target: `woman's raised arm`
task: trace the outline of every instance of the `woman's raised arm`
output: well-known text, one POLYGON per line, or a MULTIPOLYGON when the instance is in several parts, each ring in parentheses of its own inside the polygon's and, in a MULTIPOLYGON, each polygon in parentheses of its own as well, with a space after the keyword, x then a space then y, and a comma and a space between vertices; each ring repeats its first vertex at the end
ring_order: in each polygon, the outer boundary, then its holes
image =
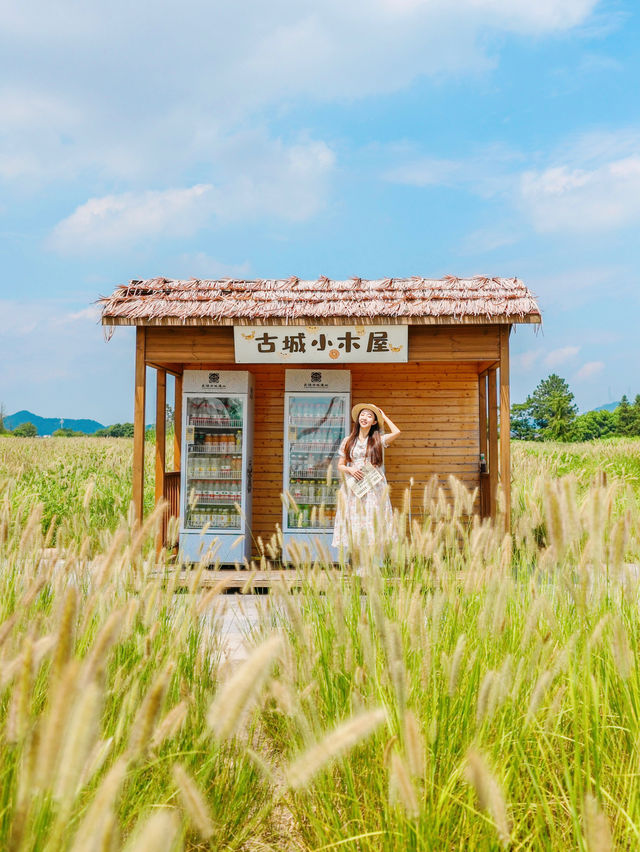
POLYGON ((382 409, 379 409, 385 424, 388 426, 390 431, 386 434, 385 443, 387 446, 391 443, 401 434, 401 430, 395 425, 382 409))

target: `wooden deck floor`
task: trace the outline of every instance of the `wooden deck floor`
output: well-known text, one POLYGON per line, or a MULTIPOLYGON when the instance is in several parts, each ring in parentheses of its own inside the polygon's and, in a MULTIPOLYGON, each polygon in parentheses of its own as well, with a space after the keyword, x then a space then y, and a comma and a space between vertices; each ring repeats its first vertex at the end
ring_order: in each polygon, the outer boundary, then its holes
MULTIPOLYGON (((290 588, 300 585, 309 575, 293 569, 276 569, 269 571, 236 570, 232 569, 204 570, 196 579, 196 570, 174 569, 158 569, 155 576, 165 576, 168 582, 171 578, 178 588, 189 588, 197 579, 197 588, 212 588, 218 586, 224 591, 242 591, 246 592, 260 590, 267 591, 271 588, 282 584, 290 588), (172 576, 177 573, 177 580, 172 576)), ((328 584, 339 583, 343 580, 349 581, 353 575, 337 570, 323 570, 319 579, 320 585, 324 583, 328 584)))

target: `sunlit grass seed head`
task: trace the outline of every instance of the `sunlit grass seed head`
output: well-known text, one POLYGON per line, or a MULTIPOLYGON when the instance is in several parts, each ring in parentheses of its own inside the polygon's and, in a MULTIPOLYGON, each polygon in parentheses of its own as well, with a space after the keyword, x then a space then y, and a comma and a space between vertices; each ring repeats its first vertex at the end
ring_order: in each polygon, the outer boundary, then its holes
POLYGON ((417 819, 420 813, 420 808, 416 791, 409 772, 405 763, 396 751, 392 750, 390 757, 389 788, 389 799, 392 806, 397 805, 403 808, 409 819, 417 819))
POLYGON ((289 765, 285 772, 286 783, 291 788, 297 790, 305 788, 310 783, 314 776, 330 763, 339 758, 370 735, 385 722, 386 715, 383 709, 376 709, 358 715, 340 724, 326 735, 321 741, 312 746, 289 765))
POLYGON ((475 791, 480 807, 489 813, 494 823, 500 844, 505 848, 509 847, 511 840, 511 826, 507 811, 507 805, 499 783, 490 769, 485 757, 476 750, 470 750, 466 756, 464 775, 466 779, 475 791))
POLYGON ((540 675, 531 694, 531 696, 527 710, 526 718, 527 722, 531 722, 539 710, 551 684, 553 679, 552 672, 546 670, 540 675))
POLYGON ((131 728, 128 751, 131 760, 135 760, 141 757, 149 748, 153 731, 160 713, 169 682, 173 674, 174 664, 170 662, 157 676, 147 691, 137 712, 131 728))
POLYGON ((611 634, 611 649, 616 668, 621 678, 625 681, 630 677, 634 663, 635 658, 629 642, 628 634, 622 621, 619 616, 614 619, 611 634))
POLYGON ((611 830, 608 820, 594 796, 588 792, 584 798, 583 811, 583 823, 587 852, 613 852, 614 846, 611 830))
POLYGON ((467 641, 466 634, 460 634, 450 660, 448 675, 448 693, 451 698, 454 695, 457 689, 461 673, 467 641))
POLYGON ((279 635, 273 635, 256 648, 229 679, 220 687, 207 713, 207 721, 216 739, 222 742, 237 733, 244 720, 244 715, 251 707, 269 676, 271 669, 283 646, 283 640, 279 635))
POLYGON ((98 787, 91 803, 75 834, 70 852, 93 852, 97 849, 106 851, 117 847, 119 843, 120 832, 115 807, 126 776, 127 766, 126 761, 121 758, 115 762, 98 787))
POLYGON ((413 711, 407 710, 404 715, 404 746, 409 770, 412 776, 419 779, 423 779, 425 775, 426 747, 419 720, 413 711))
POLYGON ((172 771, 173 777, 177 787, 180 801, 189 820, 203 840, 209 840, 215 832, 215 827, 209 811, 208 805, 201 790, 189 773, 181 764, 174 764, 172 771))
POLYGON ((175 809, 162 808, 155 811, 135 828, 131 840, 126 844, 125 852, 167 852, 172 852, 179 830, 179 819, 175 809))

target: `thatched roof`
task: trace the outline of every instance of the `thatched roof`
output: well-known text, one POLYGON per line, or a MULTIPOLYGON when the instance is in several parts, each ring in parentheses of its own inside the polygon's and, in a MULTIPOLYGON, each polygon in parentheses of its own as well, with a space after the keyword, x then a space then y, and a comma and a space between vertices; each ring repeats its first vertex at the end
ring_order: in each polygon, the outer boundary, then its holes
POLYGON ((303 324, 309 320, 336 323, 345 319, 388 323, 461 322, 486 323, 541 322, 540 311, 532 294, 519 279, 478 277, 464 279, 448 276, 440 280, 417 277, 368 280, 358 278, 336 281, 323 277, 314 282, 294 278, 283 280, 170 280, 158 278, 143 281, 133 280, 128 286, 119 286, 111 296, 100 299, 103 325, 221 325, 262 323, 303 324))

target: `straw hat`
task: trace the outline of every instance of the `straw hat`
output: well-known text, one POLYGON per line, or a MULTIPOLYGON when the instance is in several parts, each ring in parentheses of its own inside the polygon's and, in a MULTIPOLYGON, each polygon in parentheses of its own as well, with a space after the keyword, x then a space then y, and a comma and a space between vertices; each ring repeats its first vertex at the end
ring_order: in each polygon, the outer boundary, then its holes
POLYGON ((353 422, 357 420, 361 411, 365 409, 372 411, 377 416, 378 426, 382 431, 384 423, 381 410, 375 405, 371 403, 360 403, 353 406, 351 414, 353 422))

